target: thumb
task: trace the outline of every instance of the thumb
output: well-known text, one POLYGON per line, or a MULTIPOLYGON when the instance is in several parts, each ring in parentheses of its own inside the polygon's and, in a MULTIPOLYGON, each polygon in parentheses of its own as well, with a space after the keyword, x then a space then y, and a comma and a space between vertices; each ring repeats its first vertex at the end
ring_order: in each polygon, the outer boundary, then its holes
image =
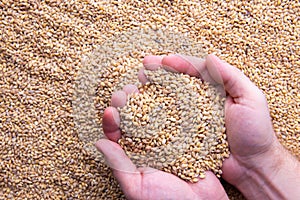
POLYGON ((115 177, 119 183, 122 189, 123 188, 126 192, 126 188, 131 187, 131 184, 136 185, 139 180, 140 174, 140 173, 136 167, 132 162, 127 156, 120 146, 116 143, 106 139, 99 139, 101 140, 97 141, 95 145, 98 150, 103 154, 108 165, 112 170, 115 177))
POLYGON ((217 57, 213 55, 208 55, 206 61, 207 69, 216 82, 223 84, 226 91, 233 99, 235 103, 244 104, 249 105, 249 101, 257 103, 257 99, 264 100, 264 96, 262 92, 251 82, 249 78, 244 75, 240 70, 221 60, 217 57), (215 73, 221 76, 214 76, 215 73))
POLYGON ((103 154, 107 163, 113 170, 117 170, 132 173, 138 172, 136 167, 127 156, 121 147, 116 143, 106 139, 99 139, 101 140, 97 141, 95 145, 98 150, 103 154))

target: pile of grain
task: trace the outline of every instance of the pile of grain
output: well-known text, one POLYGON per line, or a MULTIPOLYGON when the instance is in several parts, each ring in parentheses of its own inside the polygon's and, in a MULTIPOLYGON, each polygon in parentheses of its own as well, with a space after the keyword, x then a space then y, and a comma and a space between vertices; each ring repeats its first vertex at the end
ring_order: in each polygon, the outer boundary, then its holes
POLYGON ((144 70, 151 83, 141 87, 141 93, 129 95, 127 104, 123 108, 119 108, 121 119, 120 127, 123 133, 122 137, 119 142, 131 160, 139 167, 152 167, 172 173, 185 180, 196 182, 201 178, 205 178, 205 171, 212 170, 219 178, 222 173, 221 169, 222 163, 229 155, 228 144, 226 140, 225 128, 224 109, 225 98, 222 95, 213 85, 201 81, 200 79, 177 73, 168 72, 163 69, 159 69, 154 71, 144 70))
MULTIPOLYGON (((299 113, 300 106, 299 97, 299 78, 300 57, 299 44, 300 38, 299 21, 300 6, 298 1, 271 1, 267 0, 249 1, 169 1, 159 0, 154 2, 129 0, 119 1, 91 1, 79 0, 65 1, 49 0, 43 1, 15 0, 0 1, 0 177, 0 199, 43 199, 120 199, 124 198, 118 186, 112 177, 109 168, 99 161, 95 161, 93 154, 86 151, 85 143, 80 140, 73 121, 72 90, 76 84, 74 79, 79 70, 85 67, 81 63, 82 55, 92 51, 114 35, 121 34, 129 29, 150 27, 155 30, 165 29, 188 35, 194 43, 200 43, 208 53, 215 53, 223 59, 244 71, 266 94, 269 104, 275 130, 282 144, 296 156, 300 156, 299 113)), ((98 94, 103 96, 98 100, 98 107, 106 106, 110 99, 98 90, 98 94)), ((239 193, 226 186, 230 199, 241 199, 239 193)), ((113 90, 116 88, 108 86, 105 91, 113 90)), ((130 63, 127 68, 135 68, 130 63)), ((123 60, 132 60, 129 56, 123 60)))

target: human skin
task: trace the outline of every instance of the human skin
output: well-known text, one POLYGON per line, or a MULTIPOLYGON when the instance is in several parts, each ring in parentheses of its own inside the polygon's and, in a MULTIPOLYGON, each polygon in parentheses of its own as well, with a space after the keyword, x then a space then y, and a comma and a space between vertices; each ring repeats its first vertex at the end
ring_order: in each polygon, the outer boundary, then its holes
MULTIPOLYGON (((225 105, 225 127, 231 154, 229 158, 224 161, 222 169, 224 179, 239 189, 247 199, 300 199, 300 192, 296 190, 300 188, 300 162, 284 149, 275 136, 272 125, 267 103, 264 95, 242 72, 213 55, 209 55, 205 60, 187 56, 177 55, 170 55, 165 57, 155 56, 145 57, 144 62, 145 68, 153 70, 161 66, 172 71, 185 73, 200 78, 213 84, 218 84, 223 86, 227 94, 225 105)), ((127 198, 134 199, 227 199, 227 195, 216 177, 211 172, 207 172, 207 178, 196 183, 188 183, 171 174, 159 171, 152 173, 147 173, 147 169, 137 169, 126 156, 124 152, 116 142, 121 137, 119 113, 116 108, 124 106, 126 102, 126 96, 130 93, 138 91, 136 87, 128 85, 121 91, 112 94, 112 106, 105 110, 103 118, 103 126, 104 132, 108 139, 101 139, 95 145, 105 156, 113 170, 114 174, 119 182, 123 191, 127 198), (116 169, 126 169, 125 172, 116 169)), ((141 71, 139 75, 140 82, 144 83, 148 80, 141 71)))

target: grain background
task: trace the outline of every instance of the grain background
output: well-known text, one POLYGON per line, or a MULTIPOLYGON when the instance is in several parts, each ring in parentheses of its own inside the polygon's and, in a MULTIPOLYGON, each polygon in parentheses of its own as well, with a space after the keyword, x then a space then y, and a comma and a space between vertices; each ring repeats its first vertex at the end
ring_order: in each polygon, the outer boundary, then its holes
MULTIPOLYGON (((166 28, 177 32, 188 32, 193 40, 200 42, 208 53, 214 53, 241 70, 264 91, 268 100, 276 134, 284 146, 299 158, 300 154, 300 129, 299 124, 300 94, 299 90, 300 66, 300 5, 298 1, 266 1, 262 0, 252 1, 201 1, 197 2, 184 0, 162 1, 86 1, 72 0, 68 1, 2 0, 0 4, 0 199, 120 199, 124 198, 108 169, 102 162, 96 161, 91 154, 84 149, 76 131, 72 118, 72 89, 76 75, 81 66, 81 57, 90 52, 115 33, 121 33, 133 27, 150 27, 154 29, 166 28)), ((241 195, 226 184, 230 199, 242 199, 241 195)))

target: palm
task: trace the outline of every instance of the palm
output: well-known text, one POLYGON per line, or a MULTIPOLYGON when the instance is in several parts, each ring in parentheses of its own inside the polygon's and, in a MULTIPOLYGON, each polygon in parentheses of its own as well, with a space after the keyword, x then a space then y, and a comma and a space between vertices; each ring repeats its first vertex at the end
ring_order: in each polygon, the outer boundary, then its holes
POLYGON ((150 169, 151 172, 143 171, 134 174, 126 172, 114 171, 115 177, 126 177, 126 181, 123 185, 121 180, 120 183, 123 191, 128 199, 189 199, 193 200, 198 199, 220 199, 227 196, 217 178, 211 173, 208 173, 207 178, 197 183, 188 183, 177 177, 171 174, 164 172, 156 170, 150 169))
POLYGON ((122 188, 127 198, 132 199, 175 199, 176 197, 179 199, 197 199, 197 194, 193 191, 191 186, 185 182, 174 176, 170 174, 159 171, 154 172, 144 173, 134 174, 136 175, 130 175, 134 178, 124 186, 122 188), (186 196, 187 193, 190 196, 186 196), (135 187, 130 187, 133 186, 135 187))
MULTIPOLYGON (((261 152, 273 142, 274 136, 269 134, 272 130, 272 124, 270 123, 270 119, 266 101, 262 100, 261 102, 256 101, 252 102, 248 101, 248 105, 244 105, 237 102, 229 96, 230 100, 227 100, 225 107, 225 121, 229 143, 231 147, 231 152, 232 154, 240 157, 251 156, 260 152, 261 152), (253 107, 250 107, 252 103, 253 107)), ((258 100, 261 97, 263 99, 263 95, 258 92, 257 95, 258 100)))
POLYGON ((229 182, 233 182, 242 177, 244 173, 243 168, 251 168, 255 163, 255 157, 259 156, 262 153, 267 151, 276 139, 274 134, 270 134, 272 131, 272 126, 269 115, 269 112, 267 108, 267 104, 263 97, 262 93, 257 91, 257 100, 254 102, 249 101, 247 106, 240 104, 230 97, 227 98, 225 109, 225 121, 228 139, 230 146, 231 150, 231 154, 230 158, 225 161, 222 169, 224 173, 223 178, 229 182), (255 106, 252 109, 251 105, 255 106), (251 162, 251 158, 253 162, 251 162))

